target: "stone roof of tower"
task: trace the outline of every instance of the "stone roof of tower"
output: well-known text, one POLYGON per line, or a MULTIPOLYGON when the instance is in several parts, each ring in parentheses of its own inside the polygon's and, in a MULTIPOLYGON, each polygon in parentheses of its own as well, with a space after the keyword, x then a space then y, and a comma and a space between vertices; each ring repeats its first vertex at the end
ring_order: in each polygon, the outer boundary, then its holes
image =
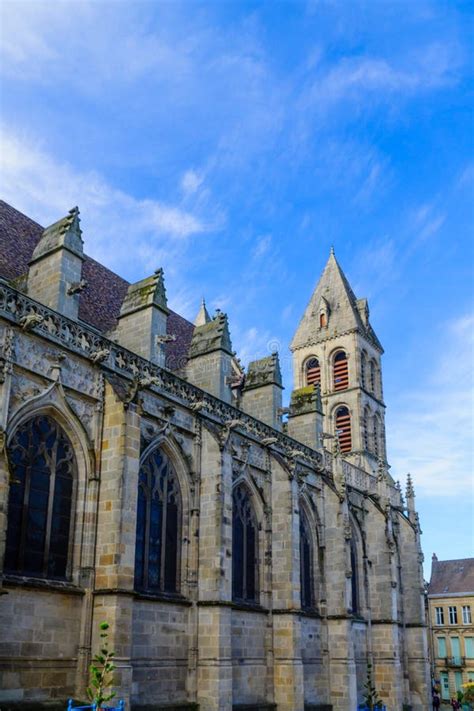
POLYGON ((428 588, 428 595, 445 595, 465 593, 474 594, 474 558, 440 561, 433 555, 431 572, 431 576, 428 588))
POLYGON ((331 253, 294 336, 290 346, 292 350, 333 338, 352 330, 357 329, 378 349, 383 353, 383 349, 369 321, 367 303, 365 299, 357 299, 347 279, 336 258, 333 249, 331 253), (328 324, 320 334, 319 318, 320 307, 329 309, 328 324))
MULTIPOLYGON (((128 282, 86 254, 81 275, 89 285, 80 293, 79 318, 103 332, 108 332, 116 325, 122 304, 129 286, 128 282)), ((5 202, 0 199, 0 277, 12 281, 26 274, 34 251, 44 231, 43 227, 5 202)), ((190 322, 170 309, 167 322, 167 333, 176 335, 176 340, 166 344, 166 367, 172 370, 180 369, 185 365, 194 327, 190 322)), ((64 221, 75 217, 71 213, 51 227, 62 229, 64 221)))

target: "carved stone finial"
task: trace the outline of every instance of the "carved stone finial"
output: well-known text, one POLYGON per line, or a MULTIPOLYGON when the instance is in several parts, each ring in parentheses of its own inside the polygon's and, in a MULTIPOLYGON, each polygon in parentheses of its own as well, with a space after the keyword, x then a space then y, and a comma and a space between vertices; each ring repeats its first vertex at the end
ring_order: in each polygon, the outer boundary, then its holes
POLYGON ((411 475, 410 473, 407 474, 406 487, 406 498, 409 499, 413 499, 415 496, 414 488, 412 480, 411 475))

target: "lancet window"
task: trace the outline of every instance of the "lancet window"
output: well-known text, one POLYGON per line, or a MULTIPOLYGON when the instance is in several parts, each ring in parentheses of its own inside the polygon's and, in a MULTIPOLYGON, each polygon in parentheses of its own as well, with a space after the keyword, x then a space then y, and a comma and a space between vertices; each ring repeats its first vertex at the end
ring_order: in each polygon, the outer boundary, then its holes
POLYGON ((249 491, 245 485, 241 484, 234 489, 233 496, 233 534, 232 557, 232 589, 233 599, 237 601, 252 602, 258 602, 258 572, 257 568, 258 554, 258 526, 249 491))
POLYGON ((160 449, 156 449, 145 458, 140 467, 137 508, 136 551, 135 562, 135 589, 143 591, 173 593, 178 591, 179 542, 181 522, 181 497, 177 476, 167 456, 160 449))
POLYGON ((314 558, 313 543, 308 520, 303 509, 300 509, 300 572, 301 594, 301 606, 306 609, 314 607, 314 582, 313 578, 314 574, 314 558))
POLYGON ((17 429, 8 447, 8 458, 10 470, 10 483, 5 560, 5 571, 44 578, 63 579, 67 578, 73 494, 75 479, 75 458, 70 440, 56 421, 46 415, 39 415, 28 420, 17 429))

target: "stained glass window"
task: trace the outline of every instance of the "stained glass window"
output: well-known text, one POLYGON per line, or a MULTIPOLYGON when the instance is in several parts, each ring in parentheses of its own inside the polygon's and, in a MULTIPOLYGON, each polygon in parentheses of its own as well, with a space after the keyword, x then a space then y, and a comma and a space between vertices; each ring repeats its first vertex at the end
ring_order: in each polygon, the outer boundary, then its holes
POLYGON ((177 477, 166 455, 157 448, 143 460, 140 468, 137 509, 136 547, 135 566, 135 588, 142 591, 174 593, 178 591, 178 578, 179 540, 181 521, 181 498, 177 477))
POLYGON ((65 579, 67 571, 75 463, 72 445, 61 427, 48 416, 37 416, 27 421, 17 429, 8 448, 8 454, 11 474, 8 514, 8 523, 5 558, 5 570, 32 576, 65 579))
POLYGON ((308 519, 303 510, 300 510, 300 570, 301 592, 301 604, 302 608, 310 608, 314 606, 313 579, 314 570, 313 561, 313 548, 308 519))
POLYGON ((258 598, 257 583, 257 524, 248 489, 243 485, 239 485, 233 491, 233 572, 232 583, 233 599, 238 601, 257 602, 258 598))

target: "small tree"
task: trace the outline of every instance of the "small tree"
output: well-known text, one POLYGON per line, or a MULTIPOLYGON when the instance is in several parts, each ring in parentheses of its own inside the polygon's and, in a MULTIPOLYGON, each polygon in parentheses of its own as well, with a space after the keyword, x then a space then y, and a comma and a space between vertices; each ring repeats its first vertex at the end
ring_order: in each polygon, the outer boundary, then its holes
POLYGON ((365 691, 364 700, 367 708, 371 710, 378 709, 382 708, 383 703, 379 696, 372 678, 372 665, 369 661, 367 664, 367 679, 364 685, 365 691))
POLYGON ((463 685, 464 693, 464 699, 463 697, 464 702, 472 704, 474 701, 474 681, 470 681, 463 685))
POLYGON ((106 702, 110 700, 115 696, 115 692, 110 690, 114 683, 113 673, 116 668, 112 661, 116 653, 108 649, 108 634, 109 624, 105 621, 100 623, 99 627, 100 631, 100 650, 93 658, 93 663, 89 666, 90 676, 89 686, 87 690, 88 699, 99 708, 106 702))

